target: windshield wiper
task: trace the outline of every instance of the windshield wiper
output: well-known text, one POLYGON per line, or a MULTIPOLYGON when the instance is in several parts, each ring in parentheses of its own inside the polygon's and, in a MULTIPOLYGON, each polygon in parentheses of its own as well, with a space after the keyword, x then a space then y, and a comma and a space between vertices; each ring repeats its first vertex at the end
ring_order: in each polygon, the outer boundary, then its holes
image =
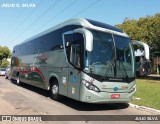
POLYGON ((127 82, 129 78, 125 67, 122 61, 119 60, 119 63, 121 63, 122 67, 126 77, 126 82, 127 82))
POLYGON ((108 61, 109 65, 106 69, 106 71, 103 77, 101 78, 105 80, 108 75, 109 71, 112 71, 112 68, 113 68, 113 72, 114 70, 114 63, 115 65, 114 61, 115 62, 114 58, 110 61, 108 61), (110 68, 111 68, 110 70, 109 67, 110 68), (112 66, 110 66, 110 65, 111 65, 112 66))

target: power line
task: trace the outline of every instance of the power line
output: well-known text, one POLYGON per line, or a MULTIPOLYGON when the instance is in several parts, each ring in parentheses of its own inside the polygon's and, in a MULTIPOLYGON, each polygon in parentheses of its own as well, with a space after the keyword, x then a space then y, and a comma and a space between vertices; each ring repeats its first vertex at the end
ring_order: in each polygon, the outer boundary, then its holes
MULTIPOLYGON (((49 22, 54 19, 62 13, 67 9, 77 2, 77 1, 78 0, 74 1, 71 3, 61 11, 56 15, 49 20, 48 22, 49 22)), ((72 18, 82 13, 94 5, 100 1, 101 0, 97 0, 97 1, 93 3, 86 8, 77 13, 76 15, 72 17, 72 18)), ((46 23, 45 23, 41 26, 40 27, 40 28, 46 25, 46 23)))
POLYGON ((14 38, 11 42, 12 44, 13 42, 14 41, 27 31, 30 27, 31 25, 32 25, 36 22, 47 12, 57 3, 61 1, 60 0, 56 0, 51 4, 52 5, 48 8, 40 15, 30 24, 30 26, 28 26, 25 30, 14 38))
MULTIPOLYGON (((23 23, 26 22, 28 19, 34 12, 43 1, 44 0, 41 0, 38 4, 36 8, 31 11, 28 15, 29 16, 25 16, 27 17, 22 20, 24 21, 21 21, 21 23, 19 25, 25 24, 23 23)), ((19 26, 15 29, 17 30, 20 26, 19 26)), ((13 31, 14 31, 14 30, 13 29, 13 31)))
MULTIPOLYGON (((77 0, 72 2, 71 3, 58 13, 49 20, 48 22, 50 22, 62 13, 67 9, 73 5, 77 2, 77 0)), ((83 12, 85 11, 100 1, 101 0, 97 0, 97 1, 93 3, 86 8, 77 13, 76 15, 78 15, 83 12)), ((43 25, 38 28, 40 28, 44 27, 46 24, 45 22, 43 25)), ((38 29, 37 29, 35 30, 40 30, 38 29)))
POLYGON ((71 18, 73 18, 79 15, 85 11, 99 2, 101 1, 99 0, 96 1, 87 7, 76 14, 71 18))
MULTIPOLYGON (((72 18, 82 13, 90 8, 99 2, 101 1, 99 0, 96 1, 88 6, 88 7, 85 8, 73 16, 72 18)), ((62 13, 76 2, 78 1, 74 1, 71 3, 57 14, 55 16, 50 19, 50 20, 54 19, 62 13)), ((38 17, 36 19, 34 22, 30 24, 31 27, 34 23, 35 22, 42 16, 55 4, 57 0, 51 5, 51 6, 38 17)), ((31 28, 29 27, 28 26, 26 30, 25 30, 15 38, 12 42, 14 41, 23 34, 27 31, 27 29, 31 28)), ((46 23, 41 26, 39 27, 44 27, 42 26, 46 25, 46 23)), ((49 20, 48 22, 50 22, 49 20)))
MULTIPOLYGON (((75 4, 78 0, 76 0, 72 2, 62 10, 50 19, 48 22, 50 22, 62 13, 67 9, 75 4)), ((40 26, 40 28, 44 27, 46 24, 45 22, 44 24, 40 26)))
MULTIPOLYGON (((77 2, 77 0, 70 3, 70 4, 57 14, 48 21, 49 22, 50 22, 62 13, 67 9, 77 2)), ((86 8, 82 10, 76 14, 74 14, 76 15, 72 17, 72 18, 82 13, 97 3, 101 1, 99 0, 96 1, 90 5, 86 8)), ((40 28, 44 27, 46 24, 45 22, 41 27, 40 25, 40 28)))
MULTIPOLYGON (((18 15, 13 22, 14 23, 10 23, 8 30, 6 30, 4 34, 2 36, 5 34, 8 34, 10 30, 9 31, 10 27, 13 28, 13 24, 15 26, 14 24, 18 21, 19 18, 23 13, 25 9, 23 7, 23 9, 18 15)), ((32 0, 30 0, 29 2, 30 4, 32 0)))

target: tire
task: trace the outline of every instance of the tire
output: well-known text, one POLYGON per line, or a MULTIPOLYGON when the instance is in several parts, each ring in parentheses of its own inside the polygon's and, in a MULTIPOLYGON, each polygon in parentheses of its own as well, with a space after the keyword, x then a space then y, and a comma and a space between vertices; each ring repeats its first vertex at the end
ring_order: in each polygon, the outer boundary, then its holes
POLYGON ((55 79, 53 80, 51 80, 50 85, 51 85, 50 90, 50 95, 51 99, 56 100, 56 101, 60 100, 59 89, 58 81, 55 79))
POLYGON ((17 87, 18 86, 22 85, 21 84, 20 79, 20 77, 18 73, 16 80, 17 87))

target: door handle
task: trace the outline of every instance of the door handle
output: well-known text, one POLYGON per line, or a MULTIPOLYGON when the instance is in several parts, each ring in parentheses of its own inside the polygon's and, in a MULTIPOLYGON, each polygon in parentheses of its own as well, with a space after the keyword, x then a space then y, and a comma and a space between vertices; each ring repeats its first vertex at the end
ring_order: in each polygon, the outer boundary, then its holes
POLYGON ((73 75, 73 73, 74 72, 70 71, 70 75, 73 75))

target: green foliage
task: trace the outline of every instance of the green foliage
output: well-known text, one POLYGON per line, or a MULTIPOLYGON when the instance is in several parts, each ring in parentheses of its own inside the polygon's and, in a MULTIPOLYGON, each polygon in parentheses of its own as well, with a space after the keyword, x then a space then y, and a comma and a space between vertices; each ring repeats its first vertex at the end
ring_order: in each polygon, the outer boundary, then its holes
POLYGON ((153 16, 149 16, 141 18, 138 20, 126 18, 122 24, 115 25, 119 28, 121 28, 125 32, 132 38, 130 39, 142 41, 146 43, 150 46, 152 51, 160 51, 160 13, 158 13, 153 16))
POLYGON ((3 47, 0 46, 0 60, 5 59, 7 59, 10 55, 11 57, 11 53, 8 47, 5 46, 3 47))
POLYGON ((6 60, 2 60, 2 62, 0 66, 2 68, 6 68, 9 64, 10 63, 6 60))
POLYGON ((4 46, 5 47, 0 46, 0 65, 1 65, 3 61, 1 61, 11 57, 11 53, 8 47, 4 46))

